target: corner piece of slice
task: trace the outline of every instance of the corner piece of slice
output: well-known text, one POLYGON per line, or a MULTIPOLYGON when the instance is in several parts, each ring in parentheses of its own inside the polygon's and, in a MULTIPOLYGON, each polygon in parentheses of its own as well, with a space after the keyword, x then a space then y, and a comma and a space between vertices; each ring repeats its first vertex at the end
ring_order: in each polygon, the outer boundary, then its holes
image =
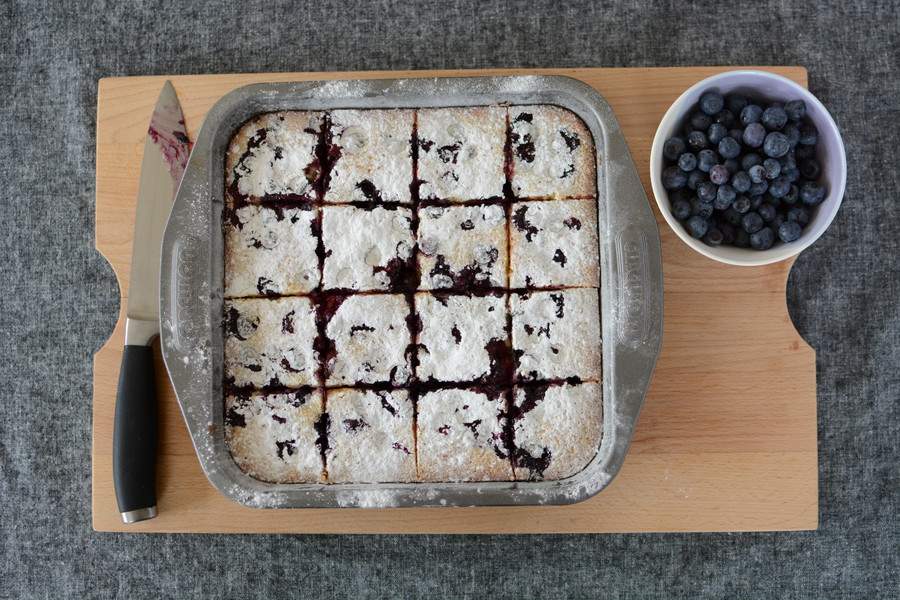
POLYGON ((323 481, 323 468, 316 424, 322 417, 322 399, 319 390, 309 389, 291 393, 242 396, 227 395, 225 399, 225 440, 230 453, 241 470, 258 480, 274 483, 311 483, 323 481))
POLYGON ((406 390, 381 391, 350 389, 329 390, 327 402, 330 424, 329 447, 326 453, 329 481, 335 483, 359 482, 364 483, 391 482, 408 482, 416 480, 415 447, 412 403, 406 390))
POLYGON ((510 126, 513 161, 512 186, 514 195, 520 198, 543 199, 583 198, 597 196, 595 145, 590 132, 582 120, 569 110, 554 105, 510 106, 510 126))
POLYGON ((414 111, 399 109, 383 110, 338 110, 330 112, 330 136, 334 161, 324 198, 326 202, 393 202, 411 204, 410 186, 413 178, 412 167, 412 142, 414 111))
POLYGON ((257 205, 248 205, 235 210, 224 224, 225 264, 225 297, 236 297, 279 295, 292 295, 311 292, 318 284, 320 278, 316 253, 317 241, 316 228, 317 212, 311 209, 289 208, 277 210, 257 205))
POLYGON ((492 398, 480 391, 461 389, 445 389, 426 393, 419 397, 417 427, 419 480, 431 482, 475 481, 509 481, 513 476, 511 464, 503 442, 503 413, 505 406, 505 398, 501 393, 492 398))
POLYGON ((314 307, 306 296, 275 299, 247 299, 226 301, 224 309, 225 347, 224 352, 225 374, 226 381, 239 388, 250 387, 260 388, 285 386, 296 387, 315 385, 317 365, 314 350, 316 331, 314 307))
POLYGON ((478 200, 502 197, 505 180, 505 166, 506 108, 497 106, 425 109, 418 111, 417 137, 418 141, 418 178, 420 182, 419 192, 422 199, 457 201, 478 200))
POLYGON ((250 119, 237 131, 230 142, 226 156, 226 186, 232 194, 238 196, 233 200, 253 198, 264 201, 266 196, 291 196, 301 199, 314 199, 314 185, 321 174, 316 152, 323 116, 321 112, 288 111, 262 114, 250 119))
POLYGON ((595 456, 600 446, 602 431, 602 389, 599 383, 588 382, 575 384, 533 384, 515 388, 513 415, 513 461, 516 480, 557 480, 573 476, 585 468, 595 456))

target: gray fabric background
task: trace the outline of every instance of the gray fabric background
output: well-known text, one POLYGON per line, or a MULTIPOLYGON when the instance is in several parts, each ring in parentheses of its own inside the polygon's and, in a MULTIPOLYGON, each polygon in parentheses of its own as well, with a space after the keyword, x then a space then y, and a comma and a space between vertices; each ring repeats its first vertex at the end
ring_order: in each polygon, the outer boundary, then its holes
POLYGON ((3 185, 0 245, 0 391, 4 413, 0 421, 0 597, 384 597, 546 597, 697 598, 897 598, 900 587, 900 476, 897 445, 900 438, 900 307, 898 138, 900 134, 900 17, 893 1, 864 1, 803 6, 800 2, 610 3, 571 1, 557 6, 446 0, 427 7, 408 2, 213 3, 103 2, 81 7, 0 1, 0 64, 6 96, 0 103, 0 175, 3 185), (93 533, 90 524, 90 383, 92 354, 110 333, 118 308, 117 285, 109 267, 93 249, 96 79, 114 75, 259 71, 571 66, 693 65, 798 64, 808 66, 812 91, 831 109, 845 136, 850 176, 843 208, 825 237, 801 256, 792 273, 787 297, 798 329, 818 351, 821 526, 818 532, 743 534, 443 537, 110 535, 93 533))

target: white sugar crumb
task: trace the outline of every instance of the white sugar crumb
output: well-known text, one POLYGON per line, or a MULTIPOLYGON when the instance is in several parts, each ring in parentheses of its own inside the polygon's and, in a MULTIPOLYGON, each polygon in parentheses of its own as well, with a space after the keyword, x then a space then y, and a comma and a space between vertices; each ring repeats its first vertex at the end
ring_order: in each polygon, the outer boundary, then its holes
POLYGON ((415 244, 411 226, 412 219, 411 211, 404 208, 388 209, 378 206, 368 209, 351 206, 327 206, 322 209, 323 217, 323 239, 326 255, 324 266, 324 288, 329 289, 339 288, 358 290, 388 290, 391 284, 391 270, 398 267, 394 263, 411 260, 415 244))
POLYGON ((382 391, 344 389, 329 391, 328 396, 328 412, 330 416, 330 447, 326 455, 329 481, 336 483, 349 482, 403 482, 414 481, 416 477, 413 430, 413 407, 406 390, 382 391))
POLYGON ((339 147, 340 152, 331 172, 330 185, 325 194, 325 202, 376 201, 410 203, 410 185, 412 178, 411 140, 413 131, 413 110, 338 110, 330 113, 332 143, 339 147))
POLYGON ((227 223, 225 229, 225 297, 255 296, 270 293, 286 295, 310 292, 319 284, 319 274, 316 253, 317 239, 313 232, 313 226, 317 213, 313 210, 304 210, 293 208, 276 211, 263 206, 249 205, 236 210, 234 216, 238 223, 227 223))
POLYGON ((510 108, 510 124, 512 137, 513 165, 512 187, 516 196, 530 198, 564 198, 596 196, 596 159, 591 135, 584 123, 572 112, 556 106, 541 105, 537 106, 518 106, 510 108))
POLYGON ((511 288, 563 286, 582 287, 599 287, 599 257, 596 200, 544 201, 517 203, 512 206, 513 217, 510 232, 511 288))
POLYGON ((505 179, 504 166, 505 156, 504 152, 506 124, 506 109, 501 107, 473 107, 465 108, 421 109, 418 116, 419 162, 420 195, 424 198, 451 200, 476 200, 502 196, 505 179))

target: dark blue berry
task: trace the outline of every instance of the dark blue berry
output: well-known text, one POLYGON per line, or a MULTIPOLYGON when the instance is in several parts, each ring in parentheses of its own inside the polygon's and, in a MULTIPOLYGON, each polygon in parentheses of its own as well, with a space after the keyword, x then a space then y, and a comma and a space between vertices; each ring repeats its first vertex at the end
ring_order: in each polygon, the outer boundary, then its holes
POLYGON ((803 100, 793 100, 785 103, 784 109, 788 117, 792 120, 797 121, 803 118, 806 113, 806 107, 803 100))
POLYGON ((807 146, 813 146, 817 143, 818 137, 816 128, 812 124, 804 123, 800 127, 800 133, 799 144, 807 146))
POLYGON ((693 131, 688 134, 687 143, 690 148, 696 151, 704 149, 708 147, 708 141, 705 133, 701 131, 693 131))
POLYGON ((739 114, 749 102, 745 96, 736 93, 734 94, 730 94, 726 96, 725 101, 726 107, 735 114, 739 114))
POLYGON ((686 148, 684 139, 676 136, 677 137, 672 137, 665 141, 663 149, 663 153, 665 158, 671 161, 676 161, 680 155, 684 152, 686 148))
POLYGON ((662 182, 665 189, 670 190, 680 189, 686 185, 687 181, 687 175, 681 169, 676 166, 671 166, 664 169, 662 175, 662 182))
POLYGON ((705 149, 698 152, 698 168, 702 171, 708 173, 713 166, 719 162, 719 157, 713 150, 705 149))
POLYGON ((706 131, 713 122, 710 116, 698 111, 693 114, 690 119, 690 125, 695 130, 702 131, 706 131))
POLYGON ((727 168, 723 164, 719 164, 712 167, 709 173, 709 177, 711 182, 716 185, 721 185, 727 183, 730 177, 730 174, 727 168))
POLYGON ((672 203, 672 213, 675 218, 680 221, 683 221, 691 215, 691 204, 685 200, 677 200, 672 203))
POLYGON ((750 178, 752 183, 760 183, 765 181, 765 169, 762 164, 752 166, 748 171, 748 174, 750 178))
POLYGON ((791 181, 785 177, 782 176, 777 178, 770 183, 768 191, 774 198, 782 198, 789 193, 791 185, 791 181))
POLYGON ((763 203, 756 211, 763 220, 764 222, 768 223, 773 221, 777 213, 776 207, 769 203, 763 203))
POLYGON ((770 130, 781 130, 786 124, 788 119, 788 115, 782 107, 773 105, 767 108, 762 114, 761 121, 766 128, 770 130))
POLYGON ((737 247, 748 248, 750 245, 750 238, 748 233, 741 228, 735 231, 735 236, 734 245, 737 247))
POLYGON ((699 170, 695 170, 688 174, 687 187, 691 190, 696 190, 698 185, 702 182, 707 180, 707 176, 704 172, 699 170))
POLYGON ((743 132, 742 140, 745 145, 753 148, 757 148, 763 145, 766 137, 766 131, 764 126, 757 121, 746 126, 743 132))
POLYGON ((732 138, 741 143, 743 134, 743 129, 737 128, 733 128, 729 130, 728 136, 732 138))
POLYGON ((754 153, 749 153, 744 155, 741 159, 741 168, 745 171, 749 171, 750 168, 754 166, 762 163, 762 158, 758 154, 754 153))
POLYGON ((735 190, 740 193, 746 193, 750 188, 752 182, 747 172, 745 171, 737 171, 732 178, 731 183, 735 190))
POLYGON ((711 203, 714 201, 717 194, 717 186, 711 182, 705 181, 697 185, 697 197, 703 202, 711 203))
POLYGON ((717 195, 713 206, 718 210, 724 211, 730 207, 737 195, 734 188, 730 185, 725 184, 720 186, 717 191, 717 195))
POLYGON ((711 217, 714 211, 714 205, 710 202, 703 202, 696 198, 691 199, 691 214, 699 216, 705 219, 711 217))
POLYGON ((747 196, 741 195, 736 198, 732 206, 733 210, 737 212, 738 214, 743 215, 747 213, 751 210, 751 200, 747 196))
POLYGON ((749 196, 751 204, 751 210, 754 211, 758 210, 761 205, 765 202, 765 199, 769 196, 764 193, 762 194, 749 196))
POLYGON ((734 113, 727 109, 724 109, 715 115, 713 118, 714 123, 720 124, 727 128, 732 127, 735 123, 735 118, 734 113))
POLYGON ((782 242, 788 243, 798 240, 802 233, 802 228, 796 221, 785 221, 779 225, 777 229, 778 235, 782 242))
POLYGON ((790 151, 780 158, 776 159, 779 163, 782 169, 782 170, 796 167, 797 165, 796 159, 794 151, 790 151))
POLYGON ((821 173, 821 169, 820 165, 816 159, 811 158, 801 161, 799 171, 804 178, 813 180, 817 179, 821 173))
POLYGON ((689 172, 693 171, 697 166, 697 158, 695 154, 686 152, 679 157, 677 162, 678 166, 682 171, 689 172))
POLYGON ((768 182, 764 180, 764 181, 757 183, 753 183, 748 193, 752 197, 760 196, 765 193, 768 189, 768 182))
POLYGON ((796 185, 791 184, 788 192, 781 198, 781 202, 788 205, 792 205, 796 203, 799 197, 799 191, 796 185))
POLYGON ((771 180, 775 179, 780 175, 781 171, 781 163, 776 159, 768 158, 763 161, 763 167, 765 171, 765 175, 766 179, 771 180))
POLYGON ((733 244, 735 235, 735 231, 733 226, 727 222, 718 222, 717 227, 721 232, 723 236, 723 244, 729 245, 733 244))
POLYGON ((801 227, 805 227, 809 223, 810 217, 809 211, 805 208, 800 206, 796 206, 789 209, 787 213, 787 217, 788 221, 792 221, 798 223, 801 227))
POLYGON ((793 148, 797 146, 799 142, 800 136, 800 131, 797 125, 790 123, 783 128, 782 132, 787 136, 790 146, 793 148))
POLYGON ((749 233, 754 233, 760 230, 764 226, 764 222, 761 216, 756 212, 749 212, 742 217, 742 228, 749 233))
POLYGON ((700 239, 707 233, 709 226, 707 219, 697 216, 692 216, 686 223, 686 227, 689 233, 692 237, 700 239))
POLYGON ((705 93, 700 97, 700 101, 699 103, 701 111, 707 115, 713 116, 724 108, 724 97, 718 92, 711 91, 705 93))
POLYGON ((794 167, 787 167, 782 169, 782 176, 786 178, 793 183, 797 181, 800 177, 800 172, 798 168, 794 167))
POLYGON ((707 129, 707 137, 709 142, 714 145, 718 145, 721 140, 727 136, 728 132, 727 128, 722 124, 718 123, 714 123, 707 129))
POLYGON ((740 168, 739 162, 735 159, 727 159, 722 163, 728 171, 730 175, 738 172, 740 168))
POLYGON ((777 232, 779 228, 786 220, 785 216, 780 213, 776 213, 775 216, 769 225, 773 230, 777 232))
POLYGON ((741 149, 739 142, 730 137, 724 137, 719 143, 717 147, 720 155, 726 159, 732 159, 737 157, 740 155, 741 149))
POLYGON ((814 145, 798 145, 795 149, 795 156, 797 160, 803 160, 809 158, 814 158, 816 155, 816 149, 814 145))
POLYGON ((703 239, 706 244, 712 246, 718 246, 722 244, 724 239, 724 236, 720 229, 714 227, 710 227, 707 232, 703 239))
POLYGON ((759 122, 763 114, 763 110, 760 106, 753 104, 748 104, 741 110, 740 117, 740 121, 745 127, 749 124, 759 122))
POLYGON ((750 246, 756 250, 766 250, 772 247, 775 241, 775 235, 772 229, 768 227, 764 227, 756 232, 750 234, 750 246))
POLYGON ((732 226, 739 226, 741 222, 742 215, 736 210, 733 207, 728 209, 722 213, 722 217, 725 222, 726 223, 732 226))
POLYGON ((777 158, 783 156, 789 152, 790 148, 790 144, 788 138, 783 133, 775 131, 766 135, 763 145, 763 151, 767 156, 777 158))
POLYGON ((815 206, 821 203, 825 199, 826 192, 824 187, 814 182, 805 182, 800 188, 800 198, 803 203, 809 206, 815 206))

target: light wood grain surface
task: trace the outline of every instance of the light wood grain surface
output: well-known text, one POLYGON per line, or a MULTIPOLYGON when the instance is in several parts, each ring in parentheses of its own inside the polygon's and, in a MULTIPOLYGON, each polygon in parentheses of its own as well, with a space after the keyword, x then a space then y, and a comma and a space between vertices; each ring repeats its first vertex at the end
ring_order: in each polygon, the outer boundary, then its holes
MULTIPOLYGON (((96 180, 96 246, 114 268, 122 291, 120 318, 110 339, 94 358, 92 474, 93 528, 102 531, 161 532, 248 532, 467 533, 787 530, 816 529, 818 519, 815 354, 795 332, 786 308, 785 287, 791 262, 755 268, 740 268, 715 263, 692 251, 674 235, 659 215, 665 278, 665 321, 662 353, 623 471, 604 492, 586 502, 564 507, 265 510, 245 508, 221 496, 204 477, 157 351, 157 368, 160 397, 159 517, 126 527, 120 521, 112 484, 112 430, 116 385, 121 354, 135 202, 144 137, 154 103, 166 76, 101 79, 98 94, 96 180)), ((195 138, 207 110, 225 93, 244 84, 268 81, 377 77, 463 76, 541 73, 573 76, 595 87, 612 104, 646 189, 650 190, 648 169, 649 151, 655 128, 670 103, 688 86, 724 68, 691 68, 491 70, 478 71, 250 74, 171 77, 183 106, 190 135, 195 138)), ((801 67, 769 68, 805 85, 807 72, 801 67)))

